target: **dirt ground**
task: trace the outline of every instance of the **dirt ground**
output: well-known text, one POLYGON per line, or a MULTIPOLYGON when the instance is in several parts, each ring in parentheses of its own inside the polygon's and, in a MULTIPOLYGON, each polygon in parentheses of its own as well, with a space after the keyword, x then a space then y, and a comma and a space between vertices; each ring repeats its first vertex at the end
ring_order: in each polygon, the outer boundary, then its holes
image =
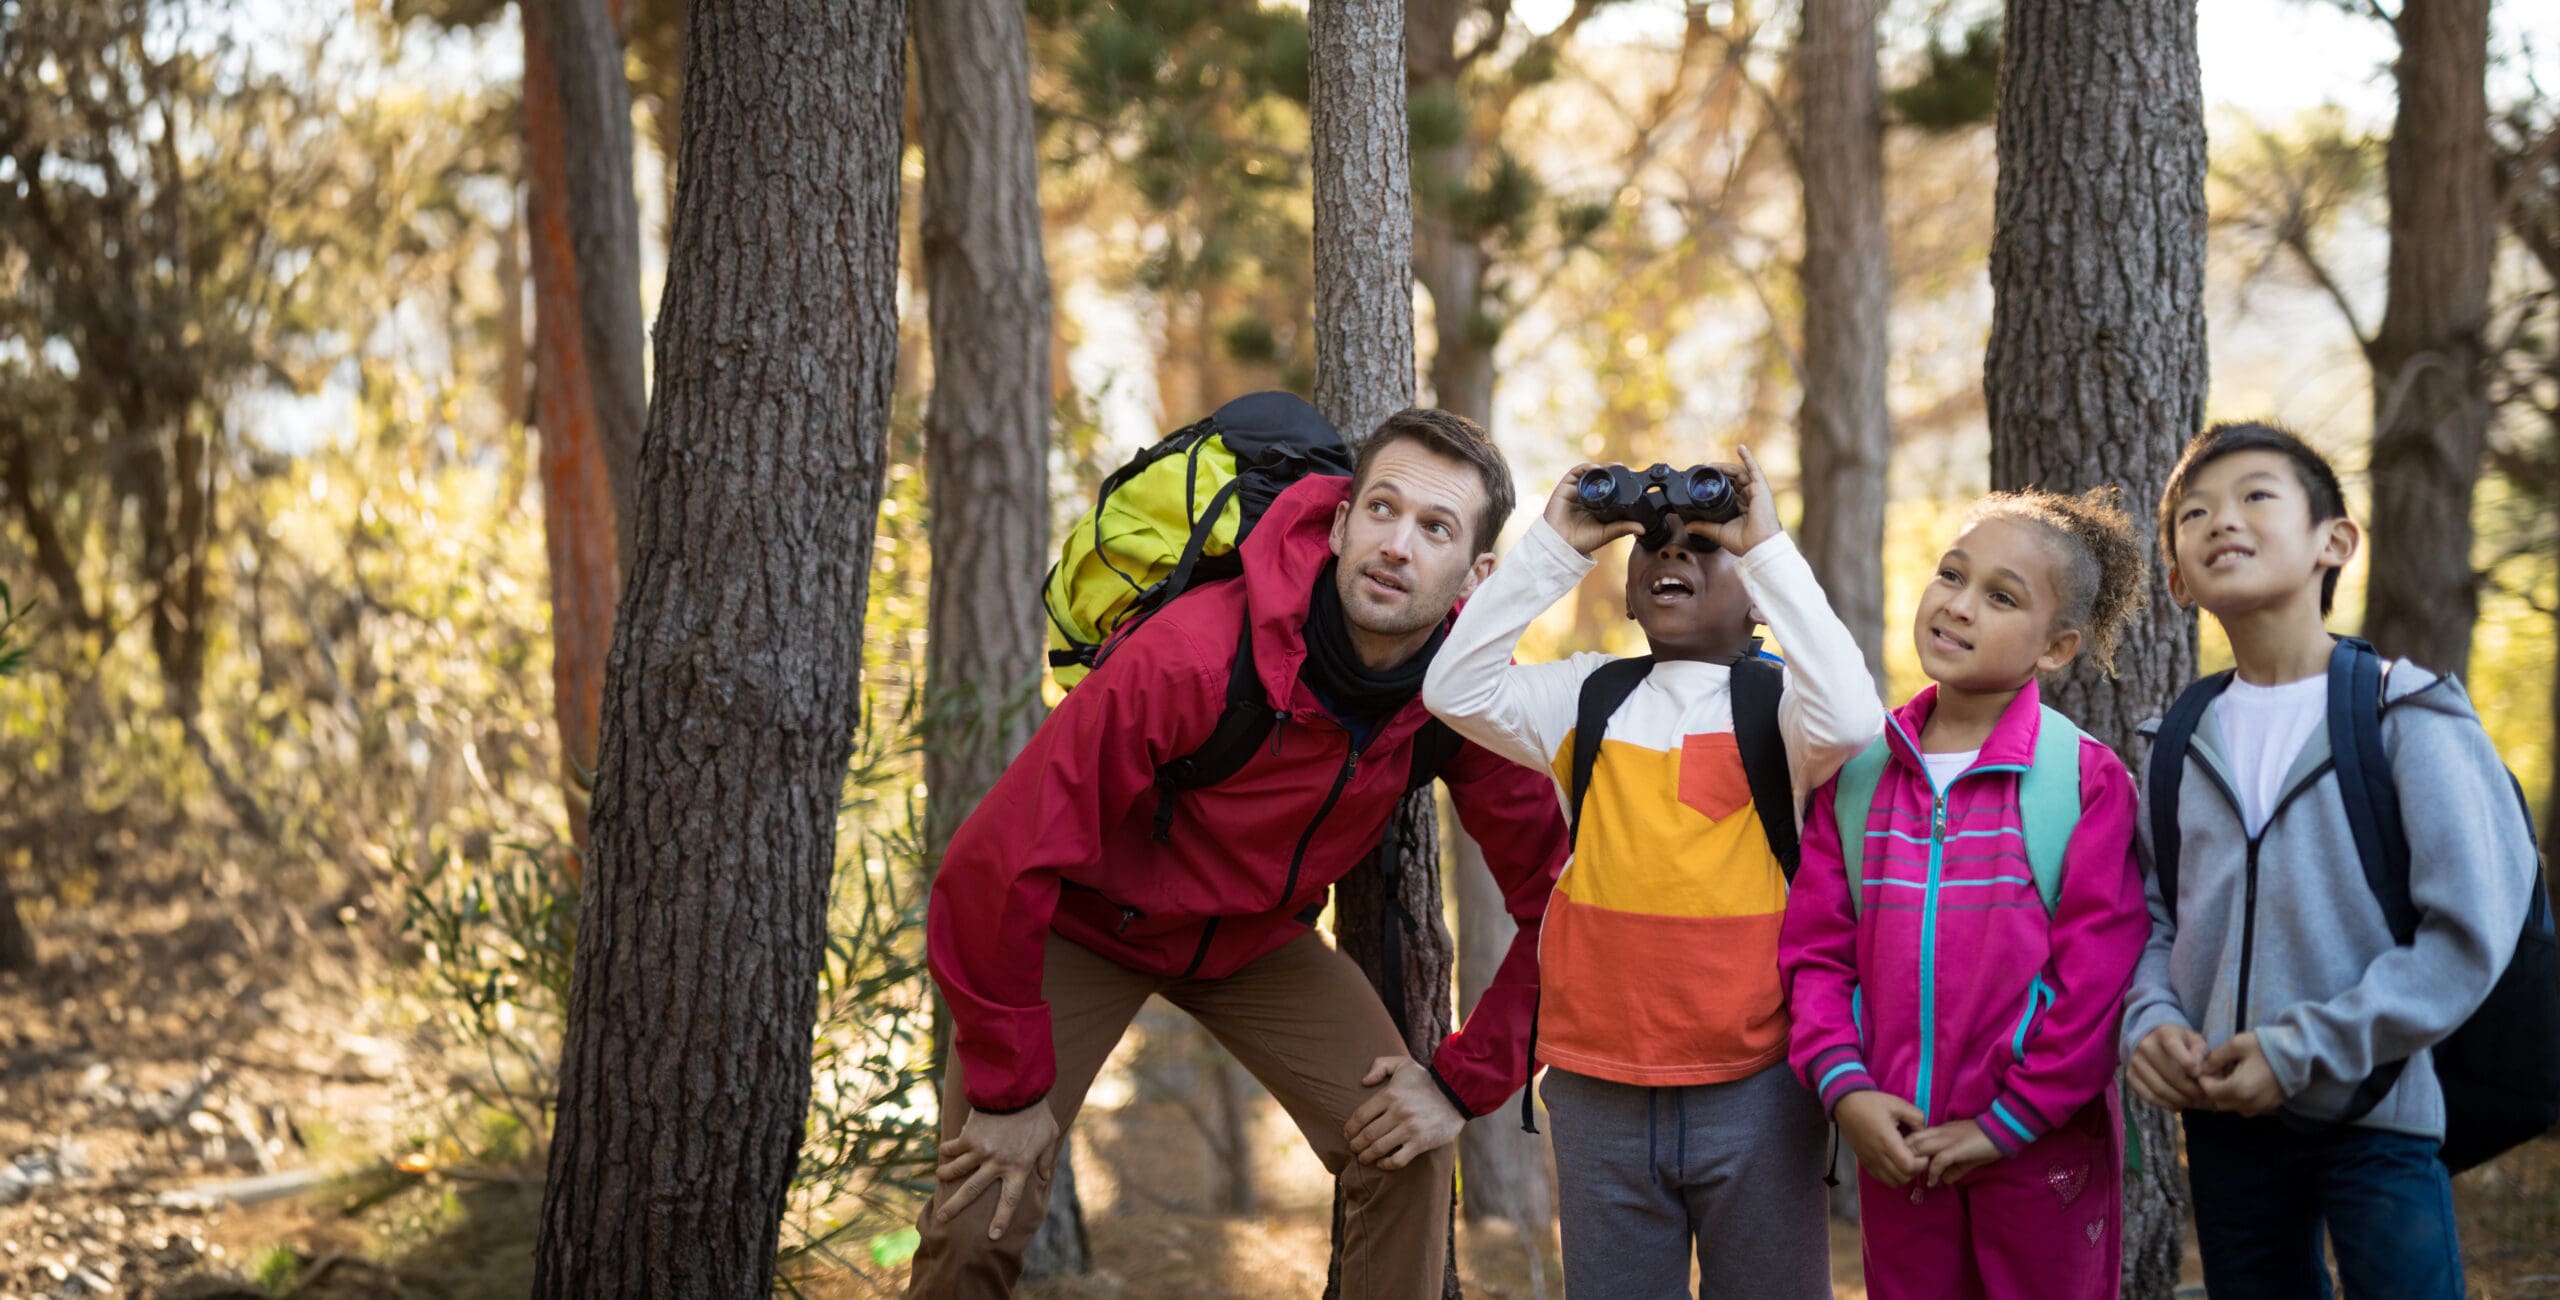
MULTIPOLYGON (((245 905, 256 893, 219 871, 35 912, 44 964, 30 975, 0 977, 0 1297, 416 1297, 478 1300, 526 1293, 539 1166, 403 1173, 391 1162, 423 1141, 456 1069, 395 1015, 378 903, 362 897, 245 905)), ((1026 1290, 1033 1297, 1310 1297, 1323 1288, 1329 1187, 1278 1109, 1256 1094, 1249 1133, 1255 1214, 1215 1213, 1228 1186, 1198 1111, 1148 1096, 1124 1061, 1105 1077, 1076 1138, 1095 1271, 1026 1290)), ((2546 1140, 2456 1184, 2475 1297, 2560 1296, 2560 1141, 2546 1140)), ((1532 1253, 1511 1226, 1462 1226, 1459 1267, 1470 1294, 1511 1298, 1565 1295, 1552 1237, 1532 1253)), ((1840 1296, 1864 1297, 1854 1228, 1835 1226, 1832 1257, 1840 1296)), ((804 1295, 894 1295, 895 1276, 811 1278, 804 1295)))

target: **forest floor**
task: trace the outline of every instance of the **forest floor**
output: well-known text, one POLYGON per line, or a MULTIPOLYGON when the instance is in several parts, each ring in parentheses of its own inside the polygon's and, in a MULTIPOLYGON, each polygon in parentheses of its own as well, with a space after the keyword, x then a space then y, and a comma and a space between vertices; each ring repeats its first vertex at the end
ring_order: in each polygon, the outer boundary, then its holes
MULTIPOLYGON (((401 1154, 431 1148, 459 1071, 403 1019, 381 894, 285 900, 221 868, 109 874, 122 884, 79 902, 31 908, 43 955, 38 971, 0 978, 0 1297, 420 1297, 476 1300, 524 1295, 540 1196, 538 1163, 401 1171, 401 1154)), ((1322 1292, 1329 1184, 1276 1107, 1257 1093, 1252 1128, 1254 1215, 1215 1214, 1226 1173, 1192 1112, 1107 1075, 1077 1133, 1078 1170, 1095 1266, 1093 1274, 1025 1289, 1033 1297, 1308 1297, 1322 1292)), ((2546 1139, 2456 1183, 2473 1296, 2560 1296, 2560 1140, 2546 1139)), ((1460 1271, 1470 1294, 1513 1299, 1564 1294, 1552 1237, 1538 1250, 1542 1289, 1517 1230, 1492 1223, 1460 1228, 1460 1271)), ((1832 1255, 1841 1297, 1863 1297, 1855 1229, 1835 1224, 1832 1255)), ((895 1295, 892 1277, 811 1279, 804 1295, 895 1295)))

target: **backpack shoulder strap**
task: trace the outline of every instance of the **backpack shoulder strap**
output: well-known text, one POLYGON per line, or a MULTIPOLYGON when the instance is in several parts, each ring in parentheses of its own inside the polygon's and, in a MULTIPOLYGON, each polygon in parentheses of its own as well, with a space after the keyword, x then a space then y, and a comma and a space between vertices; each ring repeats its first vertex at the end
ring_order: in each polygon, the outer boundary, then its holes
MULTIPOLYGON (((2330 658, 2326 720, 2340 796, 2363 871, 2397 944, 2407 945, 2416 937, 2417 918, 2409 887, 2410 858, 2391 762, 2380 733, 2382 694, 2387 666, 2369 642, 2341 636, 2330 658)), ((2337 1118, 2348 1124, 2370 1113, 2390 1094, 2405 1070, 2406 1057, 2379 1064, 2358 1086, 2337 1118)))
POLYGON ((1863 859, 1868 818, 1889 756, 1888 740, 1881 736, 1841 768, 1833 787, 1832 802, 1838 829, 1845 876, 1854 915, 1863 910, 1863 859))
POLYGON ((1652 670, 1654 659, 1649 655, 1615 660, 1600 667, 1584 679, 1579 692, 1569 785, 1569 843, 1578 846, 1578 834, 1584 801, 1610 717, 1652 670))
POLYGON ((2225 670, 2193 682, 2175 700, 2154 737, 2146 768, 2154 872, 2173 922, 2178 904, 2180 791, 2192 738, 2208 706, 2230 685, 2235 670, 2225 670))
POLYGON ((1411 753, 1406 790, 1408 794, 1428 788, 1464 744, 1464 740, 1444 722, 1435 717, 1426 722, 1410 739, 1411 753))
POLYGON ((2041 710, 2033 759, 2019 783, 2022 824, 2034 882, 2049 917, 2057 905, 2067 847, 2082 814, 2080 757, 2083 732, 2063 714, 2046 705, 2041 710))
POLYGON ((1784 688, 1784 670, 1780 664, 1751 654, 1732 665, 1732 704, 1737 744, 1746 779, 1767 839, 1788 881, 1793 881, 1801 860, 1796 801, 1778 712, 1784 688))
POLYGON ((1177 792, 1211 787, 1231 777, 1247 763, 1278 721, 1256 672, 1249 614, 1230 665, 1223 707, 1210 735, 1198 748, 1159 767, 1156 779, 1159 797, 1155 813, 1155 839, 1161 843, 1169 839, 1177 792))
POLYGON ((2390 760, 2381 740, 2380 719, 2384 666, 2372 645, 2358 638, 2341 638, 2332 653, 2328 676, 2327 724, 2341 800, 2366 878, 2398 943, 2407 944, 2414 938, 2417 920, 2409 891, 2409 852, 2390 760))

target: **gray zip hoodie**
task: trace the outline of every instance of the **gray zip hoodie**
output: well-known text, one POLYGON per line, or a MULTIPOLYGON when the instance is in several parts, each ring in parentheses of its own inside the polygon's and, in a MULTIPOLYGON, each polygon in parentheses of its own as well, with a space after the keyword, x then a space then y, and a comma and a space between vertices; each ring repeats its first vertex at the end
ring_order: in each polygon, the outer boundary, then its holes
MULTIPOLYGON (((2125 1054, 2162 1024, 2186 1023, 2215 1045, 2252 1028, 2294 1114, 2334 1120, 2375 1066, 2415 1055, 2389 1094, 2360 1124, 2441 1139, 2445 1121, 2442 1092, 2423 1049, 2446 1037, 2478 1008, 2509 961, 2538 879, 2531 837, 2507 775, 2460 683, 2401 660, 2388 672, 2381 732, 2398 784, 2411 859, 2411 898, 2421 920, 2412 946, 2397 946, 2362 871, 2332 766, 2325 720, 2287 772, 2276 810, 2254 846, 2248 837, 2219 731, 2220 701, 2208 708, 2193 738, 2179 796, 2181 840, 2177 919, 2173 924, 2149 865, 2153 859, 2147 775, 2137 825, 2153 927, 2127 998, 2122 1031, 2125 1054)), ((2157 718, 2140 729, 2155 737, 2157 718)))

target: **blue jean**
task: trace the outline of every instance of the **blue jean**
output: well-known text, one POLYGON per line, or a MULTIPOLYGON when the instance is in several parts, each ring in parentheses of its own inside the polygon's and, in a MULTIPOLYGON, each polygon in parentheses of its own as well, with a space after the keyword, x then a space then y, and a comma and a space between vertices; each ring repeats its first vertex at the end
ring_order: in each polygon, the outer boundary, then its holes
POLYGON ((2222 1113, 2190 1111, 2184 1114, 2188 1167, 2207 1291, 2212 1297, 2327 1298, 2332 1294, 2321 1245, 2324 1226, 2337 1258, 2340 1280, 2350 1300, 2461 1300, 2465 1287, 2448 1176, 2432 1139, 2373 1129, 2338 1127, 2303 1132, 2274 1116, 2247 1118, 2222 1113))

